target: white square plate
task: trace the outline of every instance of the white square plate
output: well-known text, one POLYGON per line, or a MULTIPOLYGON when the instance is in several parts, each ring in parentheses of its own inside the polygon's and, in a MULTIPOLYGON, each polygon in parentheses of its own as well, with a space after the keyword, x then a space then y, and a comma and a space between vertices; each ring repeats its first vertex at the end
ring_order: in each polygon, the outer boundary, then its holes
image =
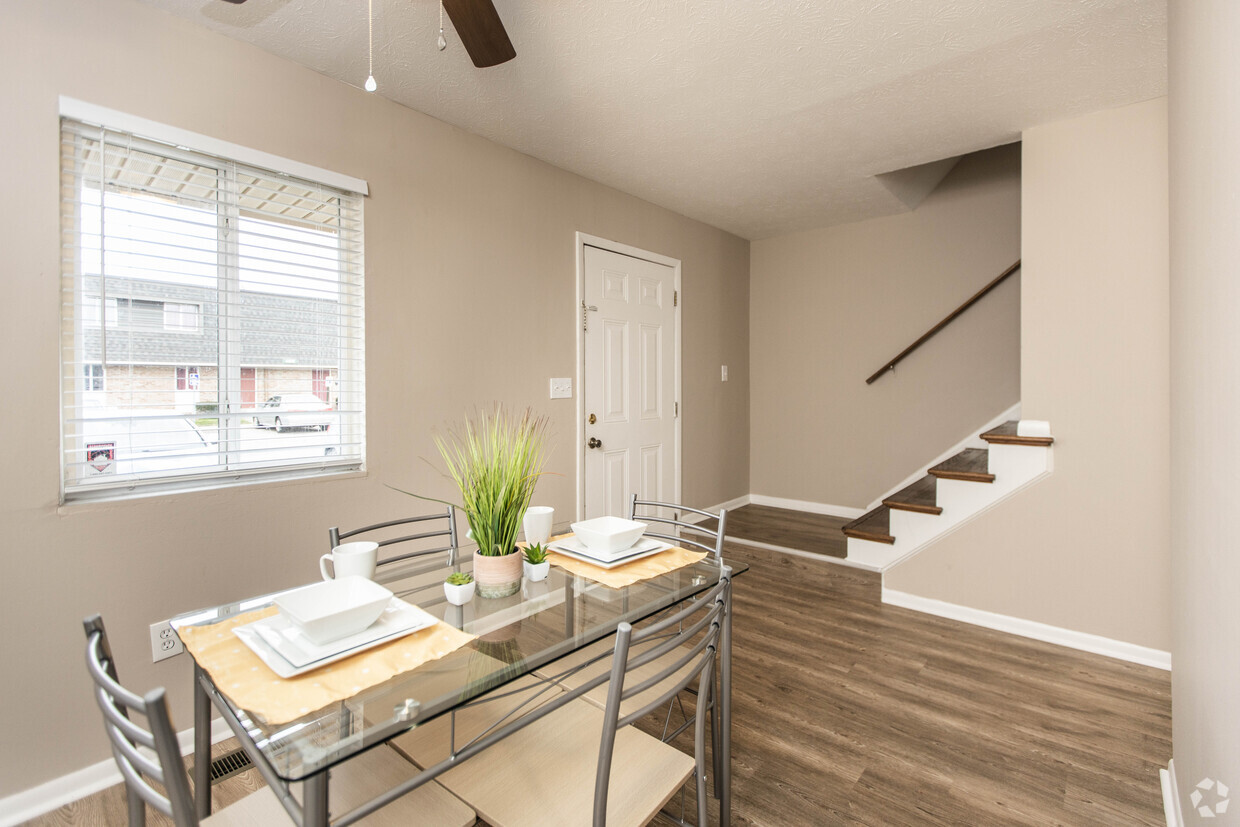
POLYGON ((434 625, 438 620, 427 612, 400 599, 393 597, 376 622, 361 632, 321 645, 309 640, 297 626, 278 614, 233 629, 234 634, 280 677, 290 678, 342 659, 357 653, 434 625))
POLYGON ((611 557, 600 558, 573 536, 549 543, 548 548, 565 555, 604 569, 610 569, 656 554, 674 547, 673 545, 654 538, 645 537, 630 547, 611 557))

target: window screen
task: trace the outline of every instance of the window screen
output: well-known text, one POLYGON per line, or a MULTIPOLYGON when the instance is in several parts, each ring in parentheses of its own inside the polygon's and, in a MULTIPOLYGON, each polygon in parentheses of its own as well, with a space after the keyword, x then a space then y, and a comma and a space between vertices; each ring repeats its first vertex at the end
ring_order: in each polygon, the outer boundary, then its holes
POLYGON ((364 355, 362 195, 66 118, 62 122, 62 473, 64 500, 171 488, 200 487, 358 468, 364 459, 364 355))

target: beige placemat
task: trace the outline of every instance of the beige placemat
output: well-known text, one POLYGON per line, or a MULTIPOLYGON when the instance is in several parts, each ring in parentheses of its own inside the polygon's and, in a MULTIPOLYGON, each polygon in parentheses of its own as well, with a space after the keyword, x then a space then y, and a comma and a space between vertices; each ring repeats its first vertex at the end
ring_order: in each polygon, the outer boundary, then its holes
MULTIPOLYGON (((705 552, 691 551, 678 546, 612 569, 605 569, 549 550, 548 559, 555 565, 573 574, 585 577, 612 588, 620 589, 645 579, 649 579, 697 562, 708 556, 705 552)), ((555 541, 574 536, 570 533, 551 538, 555 541)))
POLYGON ((210 626, 181 628, 178 634, 199 665, 209 673, 216 686, 237 705, 271 725, 286 723, 328 705, 351 697, 368 688, 442 657, 463 646, 475 638, 440 621, 427 628, 296 677, 286 679, 278 677, 233 633, 232 629, 277 613, 275 606, 242 614, 210 626))

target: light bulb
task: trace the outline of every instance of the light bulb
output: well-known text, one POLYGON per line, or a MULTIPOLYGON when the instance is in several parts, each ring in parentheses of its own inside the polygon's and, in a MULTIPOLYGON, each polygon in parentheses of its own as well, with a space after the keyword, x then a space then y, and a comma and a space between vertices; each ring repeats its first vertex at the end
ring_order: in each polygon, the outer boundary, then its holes
POLYGON ((372 74, 367 79, 364 85, 365 90, 369 92, 375 92, 377 89, 377 84, 372 74))

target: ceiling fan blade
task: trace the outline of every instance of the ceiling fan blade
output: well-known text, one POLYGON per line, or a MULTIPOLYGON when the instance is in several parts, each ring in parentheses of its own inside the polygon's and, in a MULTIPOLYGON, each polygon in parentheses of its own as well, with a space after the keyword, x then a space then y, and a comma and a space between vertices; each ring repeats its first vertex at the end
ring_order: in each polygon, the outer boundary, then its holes
POLYGON ((516 53, 492 0, 443 0, 443 5, 453 24, 462 43, 476 67, 485 68, 503 63, 514 58, 516 53))

